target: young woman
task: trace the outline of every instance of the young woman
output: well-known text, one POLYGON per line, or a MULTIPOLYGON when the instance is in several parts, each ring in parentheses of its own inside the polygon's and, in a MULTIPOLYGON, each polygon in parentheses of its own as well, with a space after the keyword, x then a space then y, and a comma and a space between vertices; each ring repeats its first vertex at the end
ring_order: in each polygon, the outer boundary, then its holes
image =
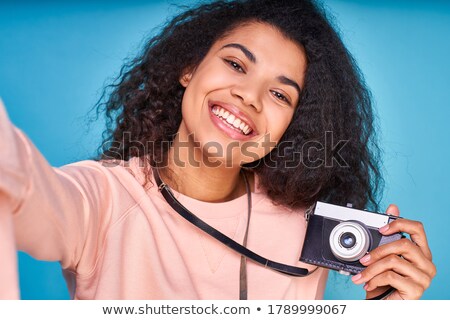
MULTIPOLYGON (((155 37, 148 42, 143 53, 126 68, 98 108, 111 119, 100 157, 57 168, 51 167, 22 132, 10 124, 3 110, 0 119, 0 148, 9 156, 0 158, 0 191, 4 220, 13 219, 17 247, 39 259, 60 261, 73 299, 321 299, 323 295, 328 271, 298 262, 305 234, 305 210, 318 200, 344 205, 351 202, 355 207, 376 209, 381 183, 370 96, 352 59, 321 9, 312 1, 287 1, 249 0, 218 2, 201 5, 178 15, 155 37), (278 273, 247 259, 182 218, 171 202, 175 201, 230 239, 273 261, 308 269, 313 273, 303 278, 278 273), (171 191, 177 201, 168 199, 161 192, 171 191)), ((367 269, 351 278, 356 284, 366 283, 367 296, 372 297, 394 287, 388 299, 418 299, 436 274, 422 224, 401 218, 380 231, 386 235, 398 232, 408 233, 412 239, 402 239, 377 248, 361 259, 367 269)), ((398 209, 392 204, 386 212, 398 215, 398 209)))

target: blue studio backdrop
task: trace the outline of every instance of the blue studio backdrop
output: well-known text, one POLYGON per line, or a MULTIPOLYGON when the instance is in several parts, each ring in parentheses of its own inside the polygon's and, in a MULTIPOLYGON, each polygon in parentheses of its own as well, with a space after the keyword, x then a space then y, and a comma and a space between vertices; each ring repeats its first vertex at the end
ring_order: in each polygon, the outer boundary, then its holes
MULTIPOLYGON (((384 151, 386 186, 383 207, 393 202, 399 206, 402 216, 424 222, 438 274, 424 295, 423 299, 450 299, 450 274, 448 249, 450 219, 448 202, 450 179, 449 163, 450 75, 450 3, 446 1, 405 0, 399 1, 359 1, 330 0, 323 3, 335 17, 345 42, 357 61, 373 94, 382 133, 381 140, 384 151)), ((91 157, 100 143, 103 121, 90 122, 89 111, 99 99, 103 86, 117 75, 125 59, 135 56, 146 38, 179 9, 166 1, 44 1, 14 1, 0 2, 0 93, 12 121, 27 134, 52 165, 59 166, 91 157)), ((69 299, 59 263, 37 261, 23 253, 19 253, 21 299, 69 299)), ((360 299, 364 297, 363 288, 355 285, 346 277, 333 272, 329 276, 325 299, 360 299)))

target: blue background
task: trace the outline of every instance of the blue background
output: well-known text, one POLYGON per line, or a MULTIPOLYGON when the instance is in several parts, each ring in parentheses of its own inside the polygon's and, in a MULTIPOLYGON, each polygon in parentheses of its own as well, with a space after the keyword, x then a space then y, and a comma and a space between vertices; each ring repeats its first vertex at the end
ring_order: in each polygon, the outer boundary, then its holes
MULTIPOLYGON (((372 91, 380 120, 382 145, 384 150, 386 186, 384 204, 395 203, 400 207, 402 216, 424 222, 439 273, 424 295, 423 299, 450 299, 450 274, 448 250, 450 218, 448 201, 450 178, 449 168, 450 66, 450 3, 443 1, 333 1, 324 2, 335 17, 345 42, 357 60, 372 91)), ((102 87, 117 74, 125 58, 134 56, 150 33, 178 9, 163 1, 135 1, 4 2, 0 2, 0 94, 15 125, 21 128, 30 137, 52 165, 59 166, 90 157, 100 143, 103 121, 91 123, 88 113, 100 96, 102 87)), ((23 299, 69 299, 58 263, 36 261, 25 254, 19 253, 21 294, 23 299)), ((333 272, 330 276, 325 296, 328 299, 360 299, 365 296, 361 286, 355 286, 345 277, 333 272)))

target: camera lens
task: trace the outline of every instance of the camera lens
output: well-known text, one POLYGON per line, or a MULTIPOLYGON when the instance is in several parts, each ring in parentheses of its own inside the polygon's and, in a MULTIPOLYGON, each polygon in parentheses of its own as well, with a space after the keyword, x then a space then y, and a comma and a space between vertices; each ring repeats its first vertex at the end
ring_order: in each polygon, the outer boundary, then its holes
POLYGON ((358 221, 343 221, 334 227, 330 233, 329 242, 331 251, 336 258, 342 261, 349 262, 356 262, 368 252, 370 245, 370 234, 364 225, 358 221))
POLYGON ((349 232, 346 232, 341 235, 339 240, 341 245, 345 248, 352 248, 356 243, 356 238, 354 234, 349 232))

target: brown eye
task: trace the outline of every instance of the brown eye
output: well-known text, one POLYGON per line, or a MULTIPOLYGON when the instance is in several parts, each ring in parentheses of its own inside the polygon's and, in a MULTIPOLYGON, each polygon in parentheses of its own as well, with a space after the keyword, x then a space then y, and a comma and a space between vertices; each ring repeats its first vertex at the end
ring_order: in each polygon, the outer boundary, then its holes
POLYGON ((232 60, 226 59, 223 60, 234 69, 239 72, 245 73, 244 69, 242 68, 240 64, 232 60))
POLYGON ((290 101, 289 100, 286 96, 281 93, 277 91, 271 91, 272 93, 277 99, 287 103, 290 105, 290 101))

